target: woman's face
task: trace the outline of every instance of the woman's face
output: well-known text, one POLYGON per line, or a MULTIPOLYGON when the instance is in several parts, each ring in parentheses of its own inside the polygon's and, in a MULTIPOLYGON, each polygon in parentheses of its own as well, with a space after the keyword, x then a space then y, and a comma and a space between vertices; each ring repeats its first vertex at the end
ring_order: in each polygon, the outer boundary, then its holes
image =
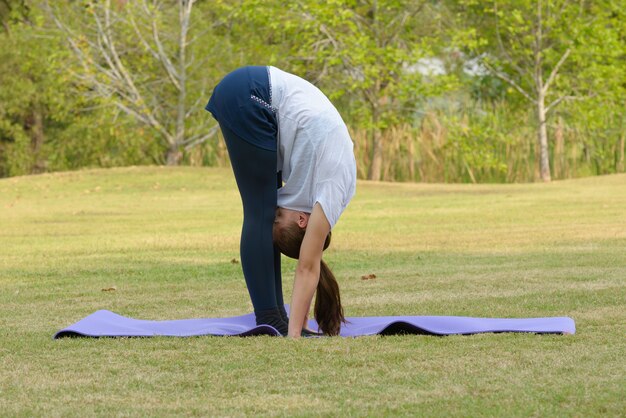
POLYGON ((291 224, 295 223, 301 228, 306 228, 310 214, 309 213, 278 207, 276 209, 274 222, 273 227, 273 235, 275 238, 279 232, 291 224))

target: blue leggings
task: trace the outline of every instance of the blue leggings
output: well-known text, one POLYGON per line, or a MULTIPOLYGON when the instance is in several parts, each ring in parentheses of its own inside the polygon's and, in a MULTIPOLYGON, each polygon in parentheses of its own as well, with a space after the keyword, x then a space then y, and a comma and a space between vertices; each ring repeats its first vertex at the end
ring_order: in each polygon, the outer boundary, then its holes
POLYGON ((281 278, 280 253, 273 245, 272 231, 277 203, 277 139, 278 127, 275 111, 271 105, 271 86, 268 66, 249 66, 237 69, 224 77, 215 88, 206 108, 219 123, 227 146, 232 166, 243 205, 244 218, 240 246, 241 263, 248 290, 255 312, 257 324, 269 324, 283 334, 287 333, 287 317, 284 306, 281 278))
POLYGON ((277 153, 251 144, 238 136, 225 125, 219 124, 225 139, 237 185, 242 199, 244 217, 240 245, 241 264, 249 293, 259 322, 259 314, 264 311, 280 309, 283 320, 286 319, 282 289, 280 251, 273 245, 272 231, 277 203, 277 180, 276 165, 277 153))

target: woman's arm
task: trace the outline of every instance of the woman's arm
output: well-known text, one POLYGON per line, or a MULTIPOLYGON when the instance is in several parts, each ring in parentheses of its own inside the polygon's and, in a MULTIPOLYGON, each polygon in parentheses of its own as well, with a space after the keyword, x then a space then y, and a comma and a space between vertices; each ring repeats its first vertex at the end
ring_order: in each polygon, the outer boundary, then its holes
POLYGON ((309 218, 305 235, 301 246, 298 263, 296 269, 292 298, 290 309, 289 329, 288 333, 289 337, 296 338, 300 337, 304 320, 308 313, 312 299, 318 284, 320 275, 320 265, 325 240, 330 230, 330 225, 319 203, 316 203, 309 218))

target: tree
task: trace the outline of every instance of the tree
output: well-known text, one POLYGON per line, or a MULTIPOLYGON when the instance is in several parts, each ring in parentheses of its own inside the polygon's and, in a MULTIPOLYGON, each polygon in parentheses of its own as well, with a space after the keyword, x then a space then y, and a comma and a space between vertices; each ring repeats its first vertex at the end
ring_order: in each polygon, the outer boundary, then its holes
POLYGON ((0 22, 6 34, 10 34, 10 26, 11 22, 27 20, 30 9, 25 0, 0 0, 0 22))
POLYGON ((294 1, 286 5, 281 1, 248 0, 244 2, 241 13, 245 22, 252 22, 256 33, 276 47, 271 50, 271 57, 282 67, 297 73, 330 92, 331 99, 340 99, 349 105, 353 122, 357 122, 369 130, 371 147, 370 165, 367 176, 374 181, 380 179, 383 160, 383 131, 414 110, 424 91, 437 85, 433 80, 426 81, 416 67, 421 58, 431 56, 444 40, 435 36, 441 33, 438 6, 427 0, 374 0, 294 1))
POLYGON ((160 151, 154 142, 136 121, 124 114, 119 114, 101 98, 87 98, 80 90, 71 74, 77 70, 75 61, 65 45, 63 37, 56 29, 48 27, 43 11, 36 2, 31 1, 28 14, 19 19, 10 19, 5 32, 0 32, 0 177, 39 173, 46 171, 64 170, 88 166, 108 166, 132 164, 143 164, 153 162, 160 151))
POLYGON ((54 37, 36 38, 38 27, 31 20, 30 11, 23 2, 16 1, 12 2, 6 1, 1 3, 4 34, 0 34, 0 86, 0 137, 0 176, 9 175, 37 173, 44 171, 46 167, 46 160, 42 150, 45 140, 44 123, 54 113, 59 112, 58 101, 54 96, 64 81, 54 77, 54 71, 59 63, 58 44, 54 37), (50 59, 46 60, 46 51, 53 51, 50 59))
POLYGON ((540 176, 543 181, 551 181, 550 160, 547 124, 554 110, 564 101, 579 99, 594 93, 587 89, 586 80, 578 76, 572 56, 581 56, 581 50, 600 45, 593 35, 594 28, 603 25, 603 18, 598 19, 597 12, 603 13, 597 2, 584 0, 494 0, 487 2, 472 0, 463 0, 460 17, 471 22, 468 31, 467 46, 490 72, 504 81, 533 106, 537 124, 537 138, 539 149, 540 176))
POLYGON ((192 26, 192 12, 196 0, 179 0, 175 2, 167 2, 142 0, 134 2, 104 0, 100 1, 78 2, 62 6, 63 12, 71 11, 69 16, 60 12, 59 5, 52 6, 48 3, 48 10, 59 28, 65 34, 67 42, 83 69, 76 75, 85 88, 86 93, 110 100, 120 111, 132 116, 157 133, 159 138, 166 144, 165 161, 168 165, 177 165, 181 160, 183 147, 188 148, 201 143, 212 137, 218 131, 215 124, 209 129, 210 118, 197 118, 207 97, 205 79, 197 77, 202 62, 196 59, 192 47, 198 38, 189 37, 192 26), (194 123, 190 123, 190 119, 195 117, 194 123))
POLYGON ((578 48, 578 53, 572 56, 573 66, 577 72, 577 78, 584 80, 594 95, 590 99, 576 102, 563 116, 577 119, 580 123, 580 129, 586 131, 584 146, 586 157, 593 162, 595 174, 604 174, 624 171, 626 138, 626 114, 625 110, 626 84, 626 12, 622 1, 608 1, 604 2, 594 2, 592 11, 595 16, 595 24, 590 28, 584 48, 578 48))

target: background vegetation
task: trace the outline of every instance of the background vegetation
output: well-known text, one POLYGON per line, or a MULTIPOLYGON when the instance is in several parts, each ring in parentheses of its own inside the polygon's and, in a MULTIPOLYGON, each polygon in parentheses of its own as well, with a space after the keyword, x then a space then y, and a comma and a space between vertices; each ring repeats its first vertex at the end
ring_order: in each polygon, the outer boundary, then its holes
POLYGON ((140 164, 184 164, 198 166, 219 166, 229 163, 211 117, 203 109, 214 85, 229 71, 246 64, 271 64, 311 80, 334 100, 354 135, 360 178, 432 182, 524 182, 624 172, 626 61, 626 5, 623 0, 339 0, 328 1, 236 0, 109 0, 87 1, 2 0, 0 6, 0 177, 87 167, 105 167, 140 164))

